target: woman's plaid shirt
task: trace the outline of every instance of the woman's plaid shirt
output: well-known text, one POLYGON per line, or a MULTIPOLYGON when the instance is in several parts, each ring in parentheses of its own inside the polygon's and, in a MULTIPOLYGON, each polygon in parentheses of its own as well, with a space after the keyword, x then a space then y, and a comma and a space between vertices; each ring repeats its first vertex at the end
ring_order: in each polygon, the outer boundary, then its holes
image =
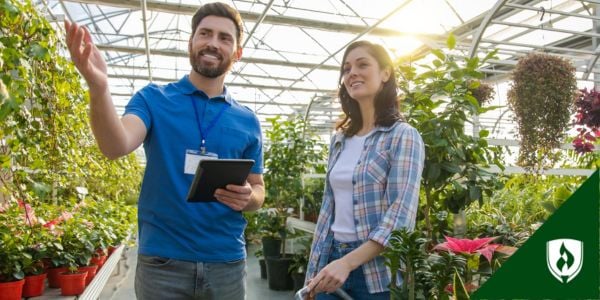
MULTIPOLYGON (((424 145, 421 137, 417 131, 405 122, 398 122, 390 127, 378 127, 365 141, 365 145, 353 174, 353 199, 355 224, 358 237, 360 241, 372 240, 386 247, 392 231, 403 227, 413 229, 418 208, 419 190, 425 155, 424 145)), ((307 274, 307 279, 312 278, 327 264, 333 238, 331 227, 333 223, 334 202, 333 193, 328 180, 330 171, 335 164, 344 162, 337 159, 344 148, 345 136, 339 132, 331 139, 326 186, 322 205, 314 234, 307 274)), ((391 278, 391 271, 385 266, 383 257, 379 256, 363 265, 363 269, 367 284, 370 293, 387 291, 391 278)))

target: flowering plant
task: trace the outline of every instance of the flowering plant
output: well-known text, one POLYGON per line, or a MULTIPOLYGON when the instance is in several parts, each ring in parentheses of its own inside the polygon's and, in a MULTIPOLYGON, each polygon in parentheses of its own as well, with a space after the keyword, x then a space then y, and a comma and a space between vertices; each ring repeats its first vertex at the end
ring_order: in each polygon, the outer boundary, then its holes
POLYGON ((575 101, 576 110, 575 120, 575 124, 577 127, 578 134, 573 143, 576 152, 580 153, 580 154, 593 151, 594 147, 593 144, 600 135, 600 91, 593 89, 588 91, 587 88, 580 90, 580 92, 575 101))
POLYGON ((496 237, 482 238, 472 239, 464 239, 454 238, 445 236, 446 242, 439 244, 434 247, 434 250, 450 251, 456 254, 462 254, 471 257, 475 256, 482 255, 491 263, 492 256, 494 252, 500 245, 496 244, 491 244, 492 241, 496 239, 496 237))
MULTIPOLYGON (((482 265, 480 265, 480 259, 482 255, 490 266, 489 270, 494 271, 492 260, 495 252, 500 252, 507 255, 511 255, 516 249, 516 248, 491 243, 498 237, 479 238, 473 239, 466 239, 454 238, 446 236, 446 242, 444 242, 435 246, 433 250, 445 251, 464 256, 468 260, 464 272, 464 284, 461 284, 466 292, 470 293, 479 287, 479 282, 481 278, 481 274, 486 274, 482 265), (474 274, 478 274, 479 276, 474 276, 474 274)), ((455 290, 455 286, 449 284, 446 290, 449 291, 455 290)))

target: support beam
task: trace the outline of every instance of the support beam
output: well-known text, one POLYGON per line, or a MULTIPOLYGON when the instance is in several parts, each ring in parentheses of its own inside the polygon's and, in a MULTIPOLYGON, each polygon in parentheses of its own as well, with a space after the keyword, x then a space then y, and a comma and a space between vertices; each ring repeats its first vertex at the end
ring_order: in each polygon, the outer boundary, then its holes
POLYGON ((595 53, 591 50, 577 49, 558 47, 548 46, 528 44, 522 43, 518 43, 505 41, 486 39, 482 39, 481 42, 486 43, 497 45, 505 45, 522 47, 536 49, 542 49, 548 51, 554 51, 562 53, 570 53, 568 52, 592 55, 595 53))
MULTIPOLYGON (((594 16, 585 15, 577 13, 561 11, 560 10, 548 9, 544 8, 544 12, 551 14, 555 14, 574 17, 595 20, 600 20, 600 17, 594 16)), ((507 7, 516 8, 523 10, 529 10, 538 12, 542 12, 542 8, 540 7, 529 6, 511 3, 507 3, 503 6, 507 7)))
MULTIPOLYGON (((265 75, 253 74, 242 73, 235 71, 230 71, 230 75, 246 77, 251 78, 255 78, 266 79, 277 80, 292 81, 296 78, 286 77, 281 77, 265 75)), ((107 66, 110 68, 122 69, 131 70, 141 70, 145 71, 148 67, 142 66, 124 65, 120 64, 108 64, 107 66)), ((173 69, 165 68, 152 68, 156 70, 175 71, 173 69)))
MULTIPOLYGON (((291 83, 289 86, 290 90, 296 83, 305 78, 311 73, 322 66, 330 59, 347 48, 349 45, 368 33, 372 32, 377 26, 395 14, 408 4, 412 2, 412 0, 405 0, 393 10, 380 19, 375 23, 353 38, 343 46, 333 53, 331 54, 319 64, 315 66, 308 71, 303 74, 299 79, 291 83)), ((277 96, 281 95, 284 91, 281 91, 277 96)))
MULTIPOLYGON (((357 34, 367 30, 368 26, 345 24, 292 17, 277 15, 267 15, 262 22, 269 24, 300 27, 351 34, 357 34)), ((200 5, 151 1, 147 1, 147 6, 148 10, 153 11, 165 12, 175 14, 182 14, 193 15, 200 5)), ((140 0, 63 0, 66 2, 101 5, 131 9, 140 9, 140 0)), ((417 37, 424 35, 419 35, 401 32, 396 30, 383 28, 373 28, 371 34, 384 37, 392 37, 409 35, 417 37)), ((257 13, 245 11, 240 11, 243 20, 250 21, 259 20, 261 15, 257 13)), ((429 34, 430 39, 434 37, 438 39, 443 38, 438 35, 429 34)))
POLYGON ((473 37, 471 45, 468 56, 472 58, 476 55, 476 51, 483 37, 483 34, 487 28, 495 14, 503 7, 507 0, 498 0, 495 4, 491 9, 487 11, 485 16, 479 25, 477 30, 473 37))
MULTIPOLYGON (((239 87, 252 88, 270 90, 280 90, 284 91, 286 90, 293 91, 306 92, 310 92, 328 94, 333 94, 337 91, 334 90, 316 89, 296 87, 272 86, 268 85, 261 85, 242 83, 230 83, 226 83, 226 86, 239 87)), ((143 80, 148 81, 148 77, 139 75, 109 74, 108 76, 109 78, 120 79, 143 80)), ((152 80, 162 82, 174 82, 179 80, 178 78, 174 78, 154 77, 152 80)))
MULTIPOLYGON (((339 66, 320 64, 319 65, 310 63, 287 62, 280 60, 266 59, 246 57, 242 57, 241 62, 247 63, 262 64, 274 65, 286 67, 293 67, 313 69, 318 66, 318 69, 325 70, 339 71, 339 66)), ((97 49, 104 51, 112 51, 143 55, 145 54, 145 49, 137 47, 122 46, 103 44, 97 44, 97 49)), ((152 53, 155 55, 160 55, 165 56, 189 58, 187 51, 172 49, 151 49, 152 53)))
POLYGON ((597 38, 600 37, 600 34, 590 32, 580 31, 567 30, 553 27, 543 27, 525 24, 501 21, 492 21, 491 24, 502 25, 512 27, 526 28, 530 29, 539 30, 551 31, 555 32, 566 33, 572 35, 580 35, 589 37, 593 37, 597 38))
POLYGON ((248 34, 244 42, 243 43, 242 48, 245 48, 247 44, 250 40, 258 27, 264 20, 267 15, 268 12, 272 6, 274 2, 274 0, 270 0, 270 1, 266 6, 263 12, 255 22, 255 23, 253 27, 248 34))
MULTIPOLYGON (((145 50, 146 57, 148 66, 151 66, 151 55, 149 41, 148 29, 147 22, 147 18, 146 14, 147 10, 147 1, 145 0, 141 0, 142 6, 142 19, 144 32, 145 50)), ((152 81, 152 68, 148 68, 148 79, 151 83, 152 81)))

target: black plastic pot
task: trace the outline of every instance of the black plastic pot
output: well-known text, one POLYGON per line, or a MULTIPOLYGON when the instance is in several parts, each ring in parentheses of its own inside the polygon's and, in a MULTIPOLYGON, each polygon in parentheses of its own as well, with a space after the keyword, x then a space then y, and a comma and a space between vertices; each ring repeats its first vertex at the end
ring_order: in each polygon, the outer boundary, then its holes
POLYGON ((292 290, 294 285, 291 275, 289 271, 289 267, 292 261, 290 257, 266 257, 267 271, 267 276, 269 289, 276 290, 292 290))
POLYGON ((262 259, 259 259, 260 273, 260 275, 262 279, 267 279, 267 275, 266 262, 264 258, 260 258, 262 259))
POLYGON ((266 258, 269 257, 279 257, 281 252, 281 239, 278 239, 270 237, 262 237, 263 256, 266 258))
POLYGON ((293 287, 294 293, 295 293, 303 287, 306 275, 305 273, 293 273, 292 275, 293 283, 293 287))

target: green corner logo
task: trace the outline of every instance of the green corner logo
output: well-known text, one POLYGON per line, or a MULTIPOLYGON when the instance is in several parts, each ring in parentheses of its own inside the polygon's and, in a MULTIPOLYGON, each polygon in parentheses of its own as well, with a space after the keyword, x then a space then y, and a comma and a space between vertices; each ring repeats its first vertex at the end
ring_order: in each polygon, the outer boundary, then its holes
POLYGON ((547 264, 548 268, 553 276, 562 283, 568 283, 578 275, 581 269, 583 261, 583 244, 581 241, 570 239, 556 239, 547 242, 547 252, 546 250, 547 264), (570 248, 573 251, 569 251, 570 248))
POLYGON ((600 262, 599 258, 600 242, 600 172, 596 171, 529 239, 499 270, 472 295, 472 299, 600 299, 600 262))

